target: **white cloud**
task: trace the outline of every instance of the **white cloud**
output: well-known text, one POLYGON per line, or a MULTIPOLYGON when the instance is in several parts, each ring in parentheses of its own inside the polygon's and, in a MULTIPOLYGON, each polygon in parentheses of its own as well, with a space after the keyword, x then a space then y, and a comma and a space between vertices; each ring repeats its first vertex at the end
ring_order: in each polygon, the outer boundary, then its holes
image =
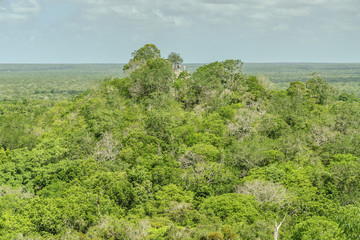
MULTIPOLYGON (((332 31, 335 26, 333 22, 345 18, 350 20, 340 21, 340 24, 336 24, 336 28, 349 29, 357 28, 357 23, 353 20, 359 12, 360 1, 356 0, 243 0, 156 0, 149 1, 145 0, 64 0, 78 5, 78 9, 75 26, 78 25, 80 31, 89 27, 96 29, 107 26, 115 30, 129 29, 134 34, 155 34, 177 28, 215 29, 234 32, 234 29, 249 29, 253 28, 262 33, 273 31, 293 31, 301 29, 305 31, 316 32, 320 29, 332 31), (335 18, 330 21, 326 18, 335 18), (349 14, 352 10, 355 13, 349 14)), ((60 1, 58 0, 39 0, 43 5, 47 1, 60 1)), ((74 19, 69 23, 74 24, 74 19)))
POLYGON ((165 22, 166 23, 177 26, 189 26, 193 23, 191 21, 183 17, 179 16, 167 16, 163 14, 160 10, 155 10, 154 12, 155 14, 161 22, 165 22))
MULTIPOLYGON (((356 17, 359 11, 360 1, 356 0, 240 0, 154 0, 150 1, 144 0, 62 0, 65 2, 76 4, 78 10, 76 14, 72 19, 68 19, 69 23, 84 27, 91 26, 113 25, 113 29, 127 27, 136 30, 137 28, 150 31, 153 29, 159 29, 173 27, 179 27, 202 26, 206 27, 214 26, 225 29, 231 25, 232 30, 234 25, 240 27, 251 26, 252 23, 254 27, 262 27, 266 29, 275 29, 285 21, 289 29, 294 28, 298 18, 308 18, 313 20, 311 25, 330 24, 320 12, 327 12, 329 18, 333 15, 344 16, 351 19, 349 12, 353 12, 352 17, 356 17)), ((25 19, 32 15, 39 13, 43 5, 60 2, 60 0, 12 0, 10 9, 3 5, 4 0, 0 0, 0 8, 8 14, 2 14, 1 19, 25 19)), ((356 24, 350 20, 345 28, 349 29, 354 28, 356 24)))
POLYGON ((23 21, 27 19, 31 16, 40 12, 41 8, 40 9, 40 5, 37 0, 14 0, 12 1, 0 1, 0 20, 3 24, 7 22, 12 23, 19 21, 23 21))
POLYGON ((274 9, 276 15, 287 18, 295 17, 299 17, 306 16, 310 14, 310 8, 306 7, 304 7, 302 8, 291 9, 287 8, 278 8, 274 9))
POLYGON ((254 19, 259 20, 263 20, 268 19, 271 15, 269 13, 265 12, 256 12, 250 15, 249 16, 254 19))
POLYGON ((11 7, 13 12, 18 13, 35 13, 40 11, 40 6, 37 0, 15 0, 11 2, 11 7))
MULTIPOLYGON (((27 29, 28 42, 32 35, 36 36, 35 42, 40 41, 65 44, 73 44, 81 46, 101 44, 110 46, 113 44, 132 49, 137 49, 124 44, 127 40, 133 45, 139 45, 145 42, 161 42, 170 48, 186 44, 206 49, 206 45, 217 46, 221 45, 226 47, 231 45, 242 46, 248 41, 252 44, 261 44, 261 39, 267 39, 275 43, 294 42, 312 39, 311 43, 328 40, 330 36, 335 36, 353 31, 359 31, 359 24, 360 0, 150 0, 0 0, 0 24, 15 34, 27 29), (55 19, 56 25, 49 23, 49 19, 55 19), (57 12, 56 16, 52 16, 52 12, 57 12)), ((219 48, 219 54, 223 51, 219 48)))
POLYGON ((276 26, 272 29, 275 31, 285 31, 289 30, 289 26, 286 24, 280 24, 276 26))
POLYGON ((221 5, 226 4, 235 4, 239 1, 233 0, 201 0, 200 2, 206 3, 217 4, 221 5))
POLYGON ((230 20, 233 22, 242 22, 246 17, 266 20, 269 17, 297 17, 309 14, 309 6, 322 4, 325 0, 292 0, 289 4, 289 0, 244 0, 240 1, 230 0, 185 0, 181 1, 175 0, 155 0, 151 1, 137 0, 67 0, 67 1, 79 4, 79 14, 87 19, 94 20, 101 20, 101 18, 124 19, 129 19, 143 21, 150 23, 161 20, 168 24, 172 24, 176 26, 182 26, 181 22, 185 19, 189 22, 197 22, 202 20, 207 21, 215 18, 222 21, 219 23, 230 20), (260 9, 268 13, 259 12, 260 9))
POLYGON ((0 15, 0 22, 1 20, 5 21, 9 21, 24 20, 26 19, 26 16, 22 14, 10 13, 3 13, 1 14, 0 15))

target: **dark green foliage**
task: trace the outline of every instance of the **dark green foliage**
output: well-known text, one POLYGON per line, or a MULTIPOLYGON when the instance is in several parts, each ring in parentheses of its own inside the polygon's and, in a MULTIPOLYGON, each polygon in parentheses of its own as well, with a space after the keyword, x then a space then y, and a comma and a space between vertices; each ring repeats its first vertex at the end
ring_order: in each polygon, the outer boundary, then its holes
POLYGON ((359 99, 355 94, 347 93, 341 93, 338 98, 338 100, 343 101, 350 101, 348 102, 357 101, 358 103, 359 99))
POLYGON ((183 61, 183 60, 180 55, 180 54, 173 52, 171 52, 168 56, 169 63, 170 61, 173 65, 175 69, 177 66, 178 65, 182 63, 183 61))
POLYGON ((132 56, 134 60, 147 60, 156 58, 160 57, 160 50, 153 44, 147 44, 132 53, 132 56))
POLYGON ((160 57, 160 52, 155 45, 149 44, 134 52, 127 69, 127 78, 107 78, 87 92, 73 99, 60 102, 36 101, 0 102, 0 239, 220 239, 273 239, 275 231, 280 239, 358 239, 359 235, 360 160, 360 103, 354 95, 339 94, 316 74, 308 82, 292 82, 286 90, 272 90, 265 78, 243 74, 241 60, 229 60, 211 63, 200 67, 192 74, 183 71, 176 79, 170 62, 160 57))
POLYGON ((317 104, 319 104, 323 105, 328 102, 335 99, 337 94, 335 90, 328 83, 322 79, 317 74, 313 74, 311 79, 306 82, 306 86, 311 92, 312 97, 315 99, 317 104))
POLYGON ((290 85, 288 89, 287 90, 287 94, 291 96, 301 98, 305 96, 309 95, 309 92, 308 92, 304 83, 297 81, 293 81, 295 82, 290 82, 290 85))
POLYGON ((118 77, 123 77, 122 68, 124 64, 0 64, 0 80, 2 85, 0 95, 0 100, 10 103, 16 100, 55 100, 55 101, 73 98, 85 92, 90 88, 94 86, 99 80, 115 76, 118 77))
POLYGON ((246 81, 246 76, 242 74, 242 62, 239 60, 229 60, 222 62, 215 62, 199 67, 192 76, 192 80, 189 91, 192 98, 192 104, 200 104, 213 109, 217 109, 231 103, 236 103, 243 100, 241 96, 247 88, 253 88, 254 92, 258 90, 250 77, 246 81))
POLYGON ((265 90, 263 86, 261 84, 257 78, 258 77, 253 76, 249 76, 246 80, 245 83, 247 86, 247 91, 255 96, 255 99, 258 99, 264 95, 265 90))
MULTIPOLYGON (((122 70, 125 64, 0 64, 2 90, 0 94, 0 99, 5 101, 14 100, 32 99, 41 100, 60 100, 72 98, 82 94, 95 85, 100 79, 107 78, 117 78, 122 77, 126 74, 122 70)), ((327 63, 323 64, 305 63, 247 63, 242 66, 242 72, 249 75, 257 76, 262 82, 263 78, 268 83, 270 83, 267 79, 271 80, 270 89, 286 89, 291 81, 297 80, 305 82, 309 79, 309 73, 316 72, 333 87, 340 92, 355 94, 355 96, 360 96, 359 83, 360 69, 359 64, 335 64, 327 63)), ((195 72, 197 68, 204 64, 190 64, 186 63, 186 69, 191 73, 195 72)), ((186 71, 181 73, 187 73, 186 71)))
POLYGON ((153 44, 147 44, 140 48, 141 49, 135 50, 132 54, 133 58, 129 60, 129 63, 124 66, 123 69, 125 71, 132 71, 136 69, 148 61, 152 59, 160 58, 160 50, 153 44))
POLYGON ((154 59, 150 59, 143 65, 138 69, 131 73, 130 78, 133 82, 133 85, 129 88, 131 96, 136 99, 140 99, 146 97, 150 97, 154 93, 159 92, 163 92, 168 93, 174 78, 174 75, 169 64, 166 60, 159 58, 154 59))
POLYGON ((360 194, 359 189, 359 185, 357 180, 360 176, 360 162, 358 158, 349 154, 347 155, 335 155, 333 160, 329 166, 329 181, 328 183, 329 187, 329 191, 331 191, 335 198, 339 198, 338 199, 342 204, 355 203, 359 198, 360 194))

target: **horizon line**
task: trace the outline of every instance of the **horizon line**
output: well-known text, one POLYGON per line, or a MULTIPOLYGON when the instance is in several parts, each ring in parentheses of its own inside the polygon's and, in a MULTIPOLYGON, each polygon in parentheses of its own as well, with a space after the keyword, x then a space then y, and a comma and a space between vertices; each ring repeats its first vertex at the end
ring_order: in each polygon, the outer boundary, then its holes
MULTIPOLYGON (((124 65, 128 63, 105 62, 52 62, 12 62, 8 63, 0 62, 0 65, 40 65, 44 64, 55 65, 87 65, 85 64, 92 65, 97 65, 95 64, 104 65, 124 65)), ((258 61, 253 61, 251 62, 242 62, 245 64, 360 64, 360 62, 326 62, 318 61, 320 62, 314 61, 298 61, 300 62, 292 61, 262 61, 256 62, 258 61)), ((209 64, 213 62, 186 62, 188 63, 183 63, 180 65, 193 64, 209 64)), ((220 62, 222 61, 217 61, 220 62)))

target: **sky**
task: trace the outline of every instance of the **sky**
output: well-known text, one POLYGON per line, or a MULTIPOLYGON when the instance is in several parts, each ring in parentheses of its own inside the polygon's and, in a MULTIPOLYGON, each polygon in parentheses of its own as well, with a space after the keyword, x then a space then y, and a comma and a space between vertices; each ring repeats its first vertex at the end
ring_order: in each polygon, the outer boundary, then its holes
POLYGON ((171 52, 179 53, 186 63, 206 63, 231 59, 240 59, 245 63, 258 62, 360 62, 360 0, 0 0, 0 63, 126 63, 131 57, 132 52, 148 43, 154 43, 160 50, 164 58, 171 52))

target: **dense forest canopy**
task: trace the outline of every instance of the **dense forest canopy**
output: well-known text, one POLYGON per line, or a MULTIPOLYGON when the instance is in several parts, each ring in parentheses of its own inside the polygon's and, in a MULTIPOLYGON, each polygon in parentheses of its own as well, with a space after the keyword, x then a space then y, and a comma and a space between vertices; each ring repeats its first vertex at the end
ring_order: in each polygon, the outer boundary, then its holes
POLYGON ((360 104, 358 96, 346 93, 340 94, 319 76, 315 74, 306 82, 292 82, 286 90, 275 91, 268 80, 244 74, 242 70, 243 64, 240 60, 229 60, 202 65, 193 74, 183 71, 177 78, 173 71, 173 63, 161 57, 160 51, 154 44, 148 44, 133 53, 132 58, 125 67, 126 77, 106 79, 96 87, 73 99, 52 103, 45 101, 0 102, 0 143, 0 239, 195 239, 199 240, 260 239, 358 239, 360 231, 360 184, 358 180, 360 176, 360 104))

